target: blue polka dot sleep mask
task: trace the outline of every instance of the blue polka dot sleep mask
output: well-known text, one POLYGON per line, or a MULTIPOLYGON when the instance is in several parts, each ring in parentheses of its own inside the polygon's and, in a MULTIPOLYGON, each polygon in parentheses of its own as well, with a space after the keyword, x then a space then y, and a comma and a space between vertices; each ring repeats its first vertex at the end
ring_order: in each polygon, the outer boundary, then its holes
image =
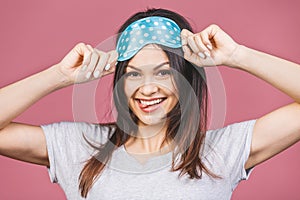
POLYGON ((118 61, 123 61, 127 60, 131 58, 141 49, 148 44, 158 44, 172 48, 177 48, 182 47, 181 39, 180 35, 181 31, 179 27, 173 20, 164 17, 154 16, 150 16, 152 17, 147 17, 136 21, 129 25, 121 34, 118 40, 116 49, 118 53, 119 57, 118 56, 118 61))

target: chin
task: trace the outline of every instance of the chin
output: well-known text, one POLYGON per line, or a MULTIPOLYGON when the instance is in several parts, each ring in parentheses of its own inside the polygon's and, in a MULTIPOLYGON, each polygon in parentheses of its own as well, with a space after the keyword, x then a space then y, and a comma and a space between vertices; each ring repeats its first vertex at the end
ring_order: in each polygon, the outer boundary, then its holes
POLYGON ((154 116, 148 115, 144 115, 139 117, 138 116, 139 122, 138 126, 139 125, 143 125, 145 126, 154 125, 165 125, 166 121, 166 117, 165 115, 163 116, 154 116))

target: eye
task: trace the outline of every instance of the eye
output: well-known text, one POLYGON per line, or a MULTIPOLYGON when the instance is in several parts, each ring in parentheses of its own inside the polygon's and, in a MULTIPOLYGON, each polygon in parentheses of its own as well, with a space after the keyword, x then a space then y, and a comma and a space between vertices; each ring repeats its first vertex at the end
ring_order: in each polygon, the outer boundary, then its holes
POLYGON ((132 72, 128 72, 124 75, 127 77, 132 78, 136 78, 141 76, 140 73, 133 71, 132 72))
POLYGON ((165 77, 170 75, 171 73, 171 71, 169 70, 160 70, 157 74, 158 76, 165 77))

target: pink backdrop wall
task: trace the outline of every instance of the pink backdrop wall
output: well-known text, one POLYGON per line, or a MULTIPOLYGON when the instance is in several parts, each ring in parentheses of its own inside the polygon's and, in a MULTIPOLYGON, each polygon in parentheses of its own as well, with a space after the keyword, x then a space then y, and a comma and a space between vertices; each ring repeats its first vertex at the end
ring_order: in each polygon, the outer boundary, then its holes
MULTIPOLYGON (((117 29, 125 19, 135 12, 148 7, 162 7, 177 11, 189 19, 198 31, 212 23, 218 24, 225 30, 237 41, 245 45, 300 63, 300 37, 300 15, 299 11, 300 2, 296 0, 254 0, 244 1, 238 0, 216 1, 178 1, 162 0, 158 1, 134 0, 117 0, 101 1, 97 0, 81 1, 61 1, 57 0, 45 1, 32 0, 22 1, 0 1, 0 22, 1 26, 0 37, 1 64, 0 69, 0 88, 8 84, 42 70, 59 61, 74 44, 80 41, 96 45, 115 33, 117 29)), ((234 193, 233 199, 271 199, 275 200, 284 199, 300 199, 299 187, 300 183, 300 144, 297 144, 284 152, 257 167, 249 180, 242 183, 234 193)), ((223 67, 219 67, 226 87, 227 97, 227 112, 225 124, 259 117, 281 106, 291 102, 291 99, 264 82, 244 72, 223 67)), ((6 158, 0 156, 0 199, 58 199, 65 199, 64 194, 57 185, 50 183, 46 169, 42 167, 24 163, 6 158)), ((70 87, 53 93, 41 100, 15 120, 38 125, 57 121, 72 120, 72 88, 70 87)), ((103 85, 111 79, 105 79, 103 85)), ((105 92, 105 87, 99 89, 105 92)))

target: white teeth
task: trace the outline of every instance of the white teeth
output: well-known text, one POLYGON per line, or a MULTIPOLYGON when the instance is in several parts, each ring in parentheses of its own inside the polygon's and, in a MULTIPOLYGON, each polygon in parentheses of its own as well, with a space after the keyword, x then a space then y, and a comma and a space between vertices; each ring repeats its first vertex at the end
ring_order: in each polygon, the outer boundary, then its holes
POLYGON ((147 105, 147 106, 156 104, 160 103, 163 99, 155 99, 157 100, 148 101, 140 100, 140 101, 143 105, 147 105))

